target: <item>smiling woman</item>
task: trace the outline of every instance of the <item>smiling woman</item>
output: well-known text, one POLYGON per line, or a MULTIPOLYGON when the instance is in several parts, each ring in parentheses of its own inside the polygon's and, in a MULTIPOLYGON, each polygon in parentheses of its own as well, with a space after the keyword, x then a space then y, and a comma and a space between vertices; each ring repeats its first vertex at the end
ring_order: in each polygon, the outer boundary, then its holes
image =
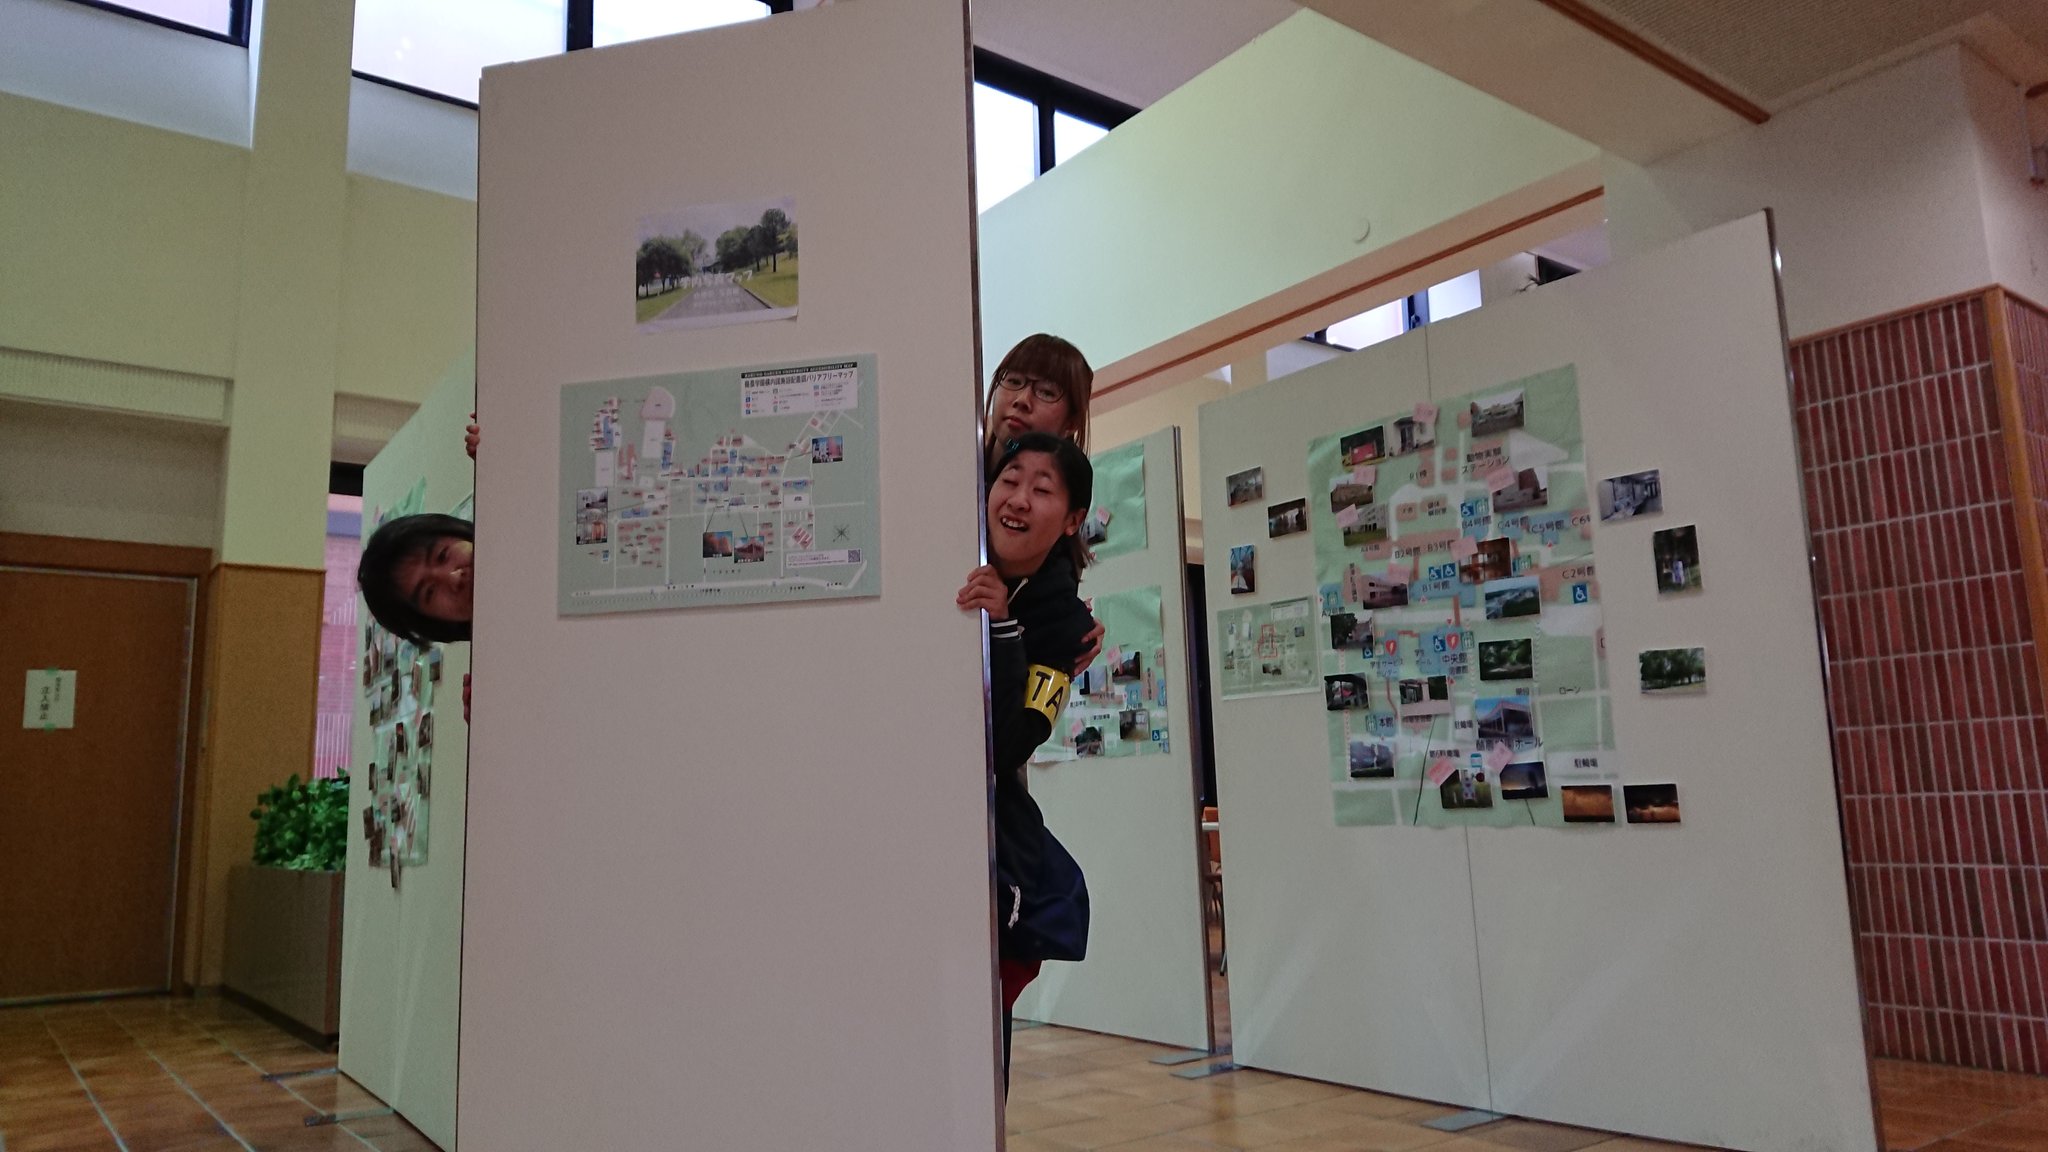
POLYGON ((471 615, 474 525, 460 518, 438 514, 422 514, 396 518, 379 527, 364 547, 356 578, 372 617, 395 635, 418 644, 469 640, 471 615))

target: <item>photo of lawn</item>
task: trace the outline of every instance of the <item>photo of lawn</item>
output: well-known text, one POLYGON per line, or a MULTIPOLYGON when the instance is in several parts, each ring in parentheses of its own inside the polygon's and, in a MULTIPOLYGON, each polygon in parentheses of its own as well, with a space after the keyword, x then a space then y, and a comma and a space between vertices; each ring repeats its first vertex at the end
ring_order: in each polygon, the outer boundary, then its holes
POLYGON ((636 235, 635 268, 635 324, 643 331, 653 331, 792 318, 798 306, 799 234, 793 197, 771 197, 758 200, 716 205, 696 205, 641 218, 636 235))

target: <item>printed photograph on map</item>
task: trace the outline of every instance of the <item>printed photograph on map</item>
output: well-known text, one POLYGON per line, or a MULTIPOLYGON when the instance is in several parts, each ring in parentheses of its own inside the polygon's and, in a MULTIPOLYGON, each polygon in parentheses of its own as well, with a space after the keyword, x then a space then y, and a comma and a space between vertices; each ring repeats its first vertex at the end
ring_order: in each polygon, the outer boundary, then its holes
POLYGON ((1086 725, 1073 742, 1077 756, 1102 756, 1104 747, 1104 738, 1101 729, 1094 725, 1086 725))
POLYGON ((1337 514, 1345 547, 1358 547, 1386 540, 1388 536, 1388 508, 1382 504, 1373 504, 1348 509, 1337 514))
POLYGON ((1150 728, 1151 724, 1149 711, 1142 709, 1127 709, 1119 712, 1119 738, 1127 742, 1146 740, 1150 738, 1150 728))
POLYGON ((1357 615, 1350 613, 1338 613, 1330 617, 1330 640, 1332 651, 1352 650, 1368 654, 1375 646, 1369 620, 1361 622, 1357 615))
POLYGON ((1355 483, 1350 473, 1339 472, 1330 482, 1329 505, 1332 513, 1340 513, 1346 508, 1373 504, 1374 499, 1374 485, 1355 483))
POLYGON ((1354 466, 1376 462, 1385 456, 1385 430, 1382 425, 1344 436, 1339 443, 1340 459, 1345 466, 1354 466))
POLYGON ((1107 508, 1095 508, 1083 521, 1080 531, 1083 542, 1091 546, 1102 544, 1108 537, 1108 526, 1111 514, 1107 508))
POLYGON ((702 558, 708 559, 733 557, 735 548, 734 533, 728 531, 704 532, 702 537, 703 545, 702 558))
POLYGON ((1442 807, 1448 810, 1469 809, 1490 809, 1493 805, 1493 793, 1484 770, 1460 768, 1440 785, 1440 798, 1442 807))
POLYGON ((1391 778, 1394 773, 1394 748, 1385 742, 1354 739, 1348 741, 1348 775, 1353 779, 1391 778))
POLYGON ((1653 554, 1657 576, 1657 588, 1660 593, 1670 593, 1696 591, 1703 586, 1696 527, 1689 525, 1660 530, 1653 535, 1653 554))
POLYGON ((1496 514, 1530 508, 1541 507, 1547 505, 1547 468, 1526 468, 1516 471, 1506 486, 1492 494, 1492 507, 1496 514))
POLYGON ((1534 749, 1538 744, 1530 700, 1525 696, 1478 698, 1474 704, 1477 738, 1481 744, 1503 744, 1513 753, 1534 749))
POLYGON ((844 436, 812 437, 811 444, 811 458, 813 463, 838 463, 844 459, 844 436))
POLYGON ((1259 467, 1228 475, 1226 479, 1227 503, 1233 507, 1262 500, 1264 496, 1263 468, 1259 467))
POLYGON ((1594 785, 1564 785, 1561 789, 1562 818, 1568 823, 1615 823, 1615 809, 1612 786, 1604 784, 1594 785))
POLYGON ((639 331, 649 332, 793 318, 798 306, 799 238, 794 197, 766 197, 741 202, 689 206, 641 217, 635 235, 635 323, 639 331))
POLYGON ((761 536, 740 536, 733 552, 733 559, 739 563, 758 563, 765 561, 766 551, 766 538, 761 536))
POLYGON ((608 514, 609 487, 598 487, 587 489, 579 489, 577 495, 577 516, 578 520, 603 519, 608 514))
POLYGON ((1500 793, 1502 798, 1508 800, 1534 800, 1548 798, 1546 765, 1540 760, 1513 761, 1500 770, 1500 793))
POLYGON ((1140 656, 1136 650, 1126 653, 1113 653, 1110 668, 1111 680, 1116 683, 1132 683, 1142 678, 1140 656))
POLYGON ((1399 680, 1397 713, 1402 720, 1451 714, 1453 709, 1447 676, 1399 680))
POLYGON ((608 529, 606 520, 598 519, 589 521, 579 520, 575 526, 575 541, 578 546, 608 543, 608 529))
POLYGON ((1513 575, 1512 542, 1504 537, 1479 541, 1473 555, 1459 563, 1459 581, 1468 584, 1482 584, 1492 581, 1506 579, 1513 575))
POLYGON ((1326 711, 1337 711, 1365 709, 1370 705, 1368 684, 1364 676, 1355 674, 1324 676, 1326 711))
POLYGON ((1298 499, 1268 507, 1268 523, 1269 537, 1276 538, 1308 531, 1308 521, 1305 499, 1298 499))
POLYGON ((1248 594, 1256 591, 1257 583, 1255 546, 1243 545, 1230 548, 1230 594, 1248 594))
POLYGON ((1493 641, 1480 641, 1479 646, 1479 676, 1482 681, 1521 680, 1533 677, 1533 640, 1527 638, 1493 641))
POLYGON ((1681 823, 1681 814, 1677 786, 1671 783, 1658 784, 1624 784, 1624 806, 1627 823, 1681 823))
POLYGON ((1476 399, 1470 403, 1470 436, 1475 439, 1499 435, 1524 426, 1525 393, 1521 388, 1491 396, 1476 399))
POLYGON ((1697 693, 1706 691, 1707 673, 1704 648, 1645 650, 1639 653, 1639 666, 1641 689, 1644 693, 1663 693, 1670 694, 1697 693))
POLYGON ((1489 620, 1510 619, 1537 615, 1541 612, 1540 583, 1536 577, 1519 577, 1488 582, 1482 585, 1485 618, 1489 620))
POLYGON ((1657 469, 1601 480, 1598 487, 1599 516, 1603 523, 1662 513, 1660 473, 1657 469))

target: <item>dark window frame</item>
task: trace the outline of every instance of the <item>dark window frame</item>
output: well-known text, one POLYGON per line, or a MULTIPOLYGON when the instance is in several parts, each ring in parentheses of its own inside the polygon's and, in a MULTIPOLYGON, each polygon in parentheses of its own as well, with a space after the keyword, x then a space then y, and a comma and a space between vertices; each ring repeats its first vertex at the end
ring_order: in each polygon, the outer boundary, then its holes
POLYGON ((244 48, 248 47, 251 0, 230 0, 230 31, 226 34, 184 23, 132 8, 112 0, 69 0, 76 4, 180 32, 194 35, 244 48))
POLYGON ((1042 176, 1056 165, 1054 114, 1060 112, 1111 131, 1137 114, 1139 109, 976 46, 973 53, 974 81, 1033 103, 1037 110, 1037 174, 1042 176))
MULTIPOLYGON (((563 51, 568 52, 590 49, 594 46, 594 14, 595 0, 567 0, 565 11, 563 51)), ((430 99, 473 110, 480 109, 477 102, 366 72, 352 68, 353 77, 430 99)), ((770 16, 792 12, 795 0, 764 0, 770 16)), ((250 0, 233 0, 240 7, 246 7, 250 0)), ((80 3, 96 3, 96 0, 73 0, 80 3)))

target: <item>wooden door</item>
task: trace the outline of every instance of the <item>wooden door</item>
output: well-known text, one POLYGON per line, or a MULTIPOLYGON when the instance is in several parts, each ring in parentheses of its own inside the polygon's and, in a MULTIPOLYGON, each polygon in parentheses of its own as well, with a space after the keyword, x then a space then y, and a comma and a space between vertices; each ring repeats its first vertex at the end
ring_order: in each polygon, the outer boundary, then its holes
POLYGON ((169 986, 183 752, 195 585, 189 578, 142 577, 0 567, 0 712, 0 1000, 163 989, 169 986), (29 728, 18 718, 31 669, 76 670, 73 728, 29 728))

